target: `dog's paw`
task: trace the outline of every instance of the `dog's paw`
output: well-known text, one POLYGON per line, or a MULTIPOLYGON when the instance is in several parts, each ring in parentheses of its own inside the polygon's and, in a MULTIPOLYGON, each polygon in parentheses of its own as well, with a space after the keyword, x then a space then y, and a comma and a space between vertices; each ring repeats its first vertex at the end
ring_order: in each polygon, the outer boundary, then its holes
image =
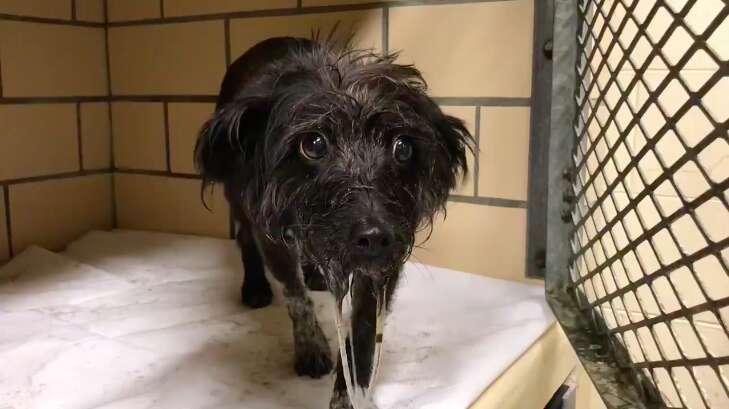
POLYGON ((333 369, 333 365, 328 347, 324 348, 318 346, 314 342, 311 345, 297 349, 295 359, 294 369, 299 376, 308 376, 312 378, 319 378, 330 373, 333 369))
POLYGON ((265 307, 271 304, 273 297, 272 291, 269 286, 262 286, 256 287, 247 285, 243 285, 241 289, 242 302, 251 308, 256 309, 265 307))
POLYGON ((346 391, 339 391, 335 390, 332 396, 329 407, 331 409, 352 409, 352 406, 348 397, 346 391))

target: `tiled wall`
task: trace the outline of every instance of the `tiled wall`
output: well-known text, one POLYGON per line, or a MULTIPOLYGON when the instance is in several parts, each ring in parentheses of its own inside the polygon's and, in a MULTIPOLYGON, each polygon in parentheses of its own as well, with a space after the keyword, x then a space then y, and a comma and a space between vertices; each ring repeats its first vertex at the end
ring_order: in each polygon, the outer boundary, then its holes
POLYGON ((218 191, 212 202, 213 214, 201 207, 192 159, 196 131, 211 111, 226 65, 263 38, 282 35, 309 36, 313 27, 328 31, 338 20, 345 30, 357 29, 356 44, 377 49, 402 50, 401 62, 414 63, 424 72, 432 93, 447 111, 464 119, 479 140, 480 153, 468 159, 474 171, 452 198, 446 221, 438 220, 432 239, 414 254, 415 260, 519 281, 524 275, 525 224, 533 33, 533 0, 423 2, 419 4, 349 0, 288 0, 212 1, 178 0, 151 1, 109 0, 109 38, 112 103, 117 214, 120 227, 137 228, 228 236, 228 213, 218 191))
POLYGON ((112 226, 112 194, 111 155, 103 0, 1 0, 0 5, 0 263, 32 244, 39 244, 52 249, 60 249, 68 242, 91 228, 104 229, 112 226))
POLYGON ((0 203, 0 260, 33 243, 59 248, 86 229, 110 227, 115 220, 117 227, 168 231, 228 237, 230 216, 218 188, 208 200, 212 213, 203 207, 191 155, 198 129, 214 108, 215 96, 228 63, 257 42, 267 37, 284 35, 309 36, 314 27, 326 32, 339 22, 341 35, 356 29, 356 45, 383 50, 402 50, 401 62, 416 64, 425 74, 432 94, 447 112, 464 119, 478 140, 480 151, 468 158, 473 172, 452 197, 445 222, 439 218, 432 239, 414 253, 415 260, 515 280, 523 278, 524 264, 527 163, 532 65, 533 9, 532 0, 456 1, 409 3, 344 0, 213 0, 43 0, 21 1, 0 0, 0 124, 0 182, 3 194, 0 203))

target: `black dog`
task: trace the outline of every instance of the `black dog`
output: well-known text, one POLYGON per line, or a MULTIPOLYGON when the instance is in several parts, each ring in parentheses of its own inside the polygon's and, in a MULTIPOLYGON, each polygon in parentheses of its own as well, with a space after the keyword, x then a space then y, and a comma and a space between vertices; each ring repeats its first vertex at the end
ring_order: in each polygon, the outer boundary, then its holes
MULTIPOLYGON (((264 273, 264 264, 283 286, 293 327, 295 350, 295 369, 298 374, 319 377, 332 371, 329 347, 314 312, 306 288, 322 283, 340 301, 351 288, 353 333, 354 356, 357 362, 357 383, 369 385, 378 297, 391 302, 403 264, 412 250, 417 229, 430 227, 434 216, 443 207, 460 174, 466 174, 466 150, 471 148, 472 137, 460 120, 444 114, 426 94, 424 80, 416 67, 394 64, 395 55, 380 56, 346 47, 338 52, 331 42, 293 38, 272 38, 256 45, 230 65, 222 83, 216 111, 201 131, 196 148, 196 163, 206 183, 222 183, 239 227, 237 235, 246 272, 241 294, 244 304, 257 309, 271 303, 272 292, 264 273)), ((350 408, 340 358, 331 408, 350 408)))

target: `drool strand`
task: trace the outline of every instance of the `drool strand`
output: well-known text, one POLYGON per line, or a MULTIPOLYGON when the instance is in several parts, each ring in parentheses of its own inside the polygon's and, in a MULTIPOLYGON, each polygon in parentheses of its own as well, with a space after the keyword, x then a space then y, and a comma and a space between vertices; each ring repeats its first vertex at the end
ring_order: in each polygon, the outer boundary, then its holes
POLYGON ((384 311, 386 288, 382 293, 378 293, 377 299, 375 344, 373 352, 370 382, 366 389, 359 386, 357 375, 357 366, 353 344, 351 313, 352 301, 352 281, 351 276, 349 290, 345 296, 335 304, 335 320, 340 354, 347 392, 354 409, 376 409, 372 396, 373 386, 376 382, 381 362, 384 321, 384 311), (345 321, 343 314, 345 306, 350 313, 345 321), (346 339, 351 340, 347 346, 346 339), (349 358, 351 355, 351 363, 349 358))

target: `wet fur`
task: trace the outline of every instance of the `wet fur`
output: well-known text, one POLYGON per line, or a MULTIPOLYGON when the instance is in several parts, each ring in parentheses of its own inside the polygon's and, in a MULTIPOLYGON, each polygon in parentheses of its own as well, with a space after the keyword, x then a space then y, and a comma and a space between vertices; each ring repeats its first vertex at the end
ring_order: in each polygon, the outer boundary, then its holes
MULTIPOLYGON (((357 362, 368 363, 375 326, 371 319, 376 302, 375 293, 386 290, 390 301, 397 286, 402 265, 410 255, 418 229, 430 228, 434 215, 444 208, 449 193, 466 170, 466 151, 473 141, 461 120, 444 114, 426 94, 426 85, 419 71, 412 66, 396 64, 394 55, 379 56, 367 51, 336 47, 331 42, 293 38, 275 38, 261 42, 236 60, 229 68, 223 80, 215 113, 202 128, 194 154, 205 185, 222 183, 238 226, 237 236, 246 273, 242 291, 243 303, 258 309, 271 303, 271 288, 264 274, 264 264, 282 284, 293 323, 296 373, 317 377, 331 372, 332 362, 327 343, 316 319, 305 283, 340 296, 348 290, 349 278, 353 273, 353 324, 357 362), (362 262, 352 254, 349 235, 352 227, 376 218, 393 230, 394 245, 388 255, 375 264, 362 262), (324 135, 334 149, 324 161, 314 163, 299 157, 300 138, 313 133, 324 135), (416 150, 412 162, 402 166, 392 159, 392 140, 405 135, 416 150)), ((331 408, 349 407, 341 365, 339 361, 331 408)), ((358 365, 358 380, 365 385, 370 377, 367 365, 358 365)))

